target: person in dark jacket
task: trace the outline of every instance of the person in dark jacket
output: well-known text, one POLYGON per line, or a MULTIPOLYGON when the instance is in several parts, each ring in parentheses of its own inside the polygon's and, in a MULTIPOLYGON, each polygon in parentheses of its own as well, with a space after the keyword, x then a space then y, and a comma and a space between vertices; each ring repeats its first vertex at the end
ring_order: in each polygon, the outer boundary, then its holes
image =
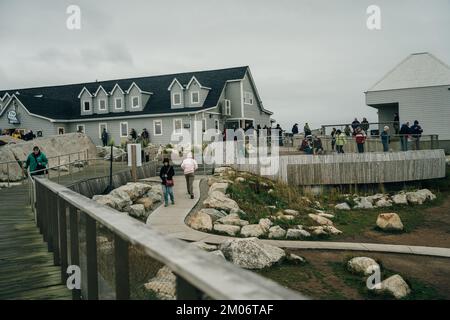
POLYGON ((364 117, 362 121, 360 126, 363 131, 367 134, 369 129, 370 125, 367 119, 364 117))
POLYGON ((411 132, 409 125, 409 122, 405 122, 407 123, 402 124, 401 128, 399 132, 401 144, 401 150, 404 151, 408 151, 408 139, 411 132))
POLYGON ((137 137, 137 133, 135 129, 133 127, 130 132, 130 136, 133 142, 136 142, 137 137))
POLYGON ((333 153, 335 151, 336 141, 336 136, 337 132, 336 128, 332 128, 331 135, 330 133, 331 137, 331 145, 333 153))
POLYGON ((415 120, 414 123, 414 124, 410 129, 412 136, 412 137, 414 140, 415 146, 415 150, 420 150, 420 139, 421 135, 423 132, 423 130, 419 124, 419 121, 415 120))
POLYGON ((173 177, 175 174, 174 169, 172 165, 170 165, 170 162, 168 158, 164 158, 163 163, 163 165, 160 170, 160 175, 163 192, 164 195, 165 207, 167 207, 169 203, 169 196, 172 203, 173 204, 175 204, 174 200, 173 187, 173 177))
POLYGON ((103 127, 102 135, 101 133, 101 138, 103 146, 103 147, 107 146, 108 142, 108 134, 105 127, 104 129, 103 127))
POLYGON ((351 125, 351 126, 353 130, 353 135, 356 135, 356 131, 359 126, 360 128, 360 123, 358 119, 356 118, 355 118, 351 125))
POLYGON ((387 126, 385 126, 383 131, 380 136, 383 147, 383 152, 388 152, 389 150, 390 138, 389 131, 389 127, 387 126))
POLYGON ((141 137, 143 141, 148 144, 149 142, 149 133, 147 129, 145 128, 144 128, 141 134, 141 137))
POLYGON ((398 135, 399 134, 400 126, 399 119, 399 115, 400 114, 396 113, 395 112, 393 122, 393 126, 395 131, 395 135, 398 135))
POLYGON ((45 154, 41 152, 38 146, 33 147, 33 151, 28 157, 25 164, 25 169, 29 168, 31 176, 38 175, 44 175, 46 167, 47 167, 48 161, 45 154), (37 171, 39 172, 34 172, 37 171))
POLYGON ((305 123, 304 127, 304 131, 305 137, 306 137, 312 134, 312 132, 310 128, 308 123, 305 123))
POLYGON ((292 129, 292 134, 295 135, 299 133, 298 125, 299 124, 295 123, 292 129))

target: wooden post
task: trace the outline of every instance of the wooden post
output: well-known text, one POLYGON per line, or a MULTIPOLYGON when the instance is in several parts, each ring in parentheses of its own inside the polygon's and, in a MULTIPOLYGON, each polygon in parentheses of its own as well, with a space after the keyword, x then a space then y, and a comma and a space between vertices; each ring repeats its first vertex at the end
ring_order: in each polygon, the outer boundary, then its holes
POLYGON ((96 221, 91 217, 84 213, 86 220, 86 248, 87 270, 87 300, 98 300, 98 291, 97 256, 96 231, 96 221))
POLYGON ((115 282, 116 300, 128 300, 130 297, 129 274, 129 262, 128 243, 115 233, 114 236, 114 250, 115 272, 115 282))
POLYGON ((136 147, 137 146, 133 145, 131 147, 131 171, 133 182, 137 182, 137 176, 136 155, 136 147))
POLYGON ((59 219, 58 218, 59 228, 59 240, 61 268, 61 281, 64 285, 67 279, 67 275, 66 271, 68 266, 68 256, 67 243, 68 245, 67 236, 66 205, 64 201, 59 196, 57 200, 58 213, 59 219))
MULTIPOLYGON (((70 264, 78 266, 80 265, 79 254, 79 248, 78 225, 78 216, 77 209, 70 204, 69 211, 69 219, 70 239, 70 243, 71 249, 70 251, 71 255, 70 264)), ((72 289, 72 300, 80 300, 81 296, 81 289, 72 289)))

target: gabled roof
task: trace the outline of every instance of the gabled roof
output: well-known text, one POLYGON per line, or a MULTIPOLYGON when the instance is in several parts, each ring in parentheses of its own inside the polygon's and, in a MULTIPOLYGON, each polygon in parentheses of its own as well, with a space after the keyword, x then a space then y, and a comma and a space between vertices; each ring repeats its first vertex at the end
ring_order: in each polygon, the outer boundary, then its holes
POLYGON ((74 84, 20 89, 0 90, 0 96, 3 96, 7 91, 11 94, 17 91, 20 93, 19 98, 28 109, 27 103, 32 104, 32 108, 44 116, 45 115, 53 119, 66 120, 115 117, 122 116, 133 116, 159 114, 185 112, 194 112, 203 110, 217 106, 222 90, 229 80, 243 79, 248 68, 247 66, 223 69, 182 73, 134 78, 113 80, 74 84), (141 111, 97 114, 89 115, 81 115, 79 95, 84 87, 90 93, 96 91, 100 85, 107 91, 111 92, 116 85, 122 88, 130 88, 134 82, 142 90, 153 93, 151 97, 141 111), (182 108, 172 109, 170 93, 166 90, 175 78, 181 83, 187 83, 191 80, 193 76, 204 86, 211 88, 202 107, 196 108, 182 108), (35 95, 42 95, 42 98, 36 98, 35 95))
POLYGON ((450 67, 430 53, 426 52, 420 53, 411 54, 388 73, 379 81, 368 90, 368 92, 373 91, 392 90, 399 89, 423 87, 450 85, 450 67))
POLYGON ((178 84, 179 87, 183 90, 184 90, 184 88, 182 84, 175 78, 174 78, 172 82, 170 84, 168 88, 168 91, 172 91, 171 90, 173 86, 173 85, 178 84))
POLYGON ((189 89, 191 85, 193 82, 197 83, 200 88, 209 90, 212 88, 202 86, 200 82, 197 80, 195 76, 192 76, 192 77, 186 87, 186 89, 189 89))
POLYGON ((106 95, 107 96, 110 94, 100 85, 96 91, 95 90, 94 96, 96 97, 99 93, 101 89, 106 95))

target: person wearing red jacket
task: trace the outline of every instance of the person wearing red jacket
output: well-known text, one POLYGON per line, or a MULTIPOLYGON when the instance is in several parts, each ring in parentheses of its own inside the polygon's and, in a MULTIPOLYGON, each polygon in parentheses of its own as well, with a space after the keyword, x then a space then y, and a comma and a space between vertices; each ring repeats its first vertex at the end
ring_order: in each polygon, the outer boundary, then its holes
POLYGON ((356 132, 355 137, 355 141, 356 139, 358 153, 364 153, 364 144, 366 139, 366 135, 364 131, 359 127, 354 131, 356 132))

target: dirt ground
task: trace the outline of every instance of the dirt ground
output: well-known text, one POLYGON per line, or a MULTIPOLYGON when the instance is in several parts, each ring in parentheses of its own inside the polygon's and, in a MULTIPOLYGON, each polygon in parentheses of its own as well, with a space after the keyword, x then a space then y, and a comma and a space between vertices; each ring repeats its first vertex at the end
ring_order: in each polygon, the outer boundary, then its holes
POLYGON ((283 270, 273 271, 268 277, 304 294, 316 299, 369 299, 364 290, 364 282, 353 284, 349 284, 346 278, 344 267, 341 272, 336 272, 336 267, 343 266, 346 259, 357 256, 368 256, 381 263, 382 269, 386 269, 399 274, 409 283, 415 295, 416 299, 450 299, 450 259, 408 255, 341 251, 296 250, 291 252, 306 257, 308 265, 290 266, 283 270), (287 273, 291 277, 286 277, 287 273))
POLYGON ((349 237, 344 235, 334 240, 335 241, 352 242, 368 242, 392 244, 425 246, 444 247, 450 248, 450 196, 447 196, 440 205, 433 207, 424 209, 424 223, 409 233, 397 234, 389 234, 374 230, 367 230, 362 234, 349 237))

